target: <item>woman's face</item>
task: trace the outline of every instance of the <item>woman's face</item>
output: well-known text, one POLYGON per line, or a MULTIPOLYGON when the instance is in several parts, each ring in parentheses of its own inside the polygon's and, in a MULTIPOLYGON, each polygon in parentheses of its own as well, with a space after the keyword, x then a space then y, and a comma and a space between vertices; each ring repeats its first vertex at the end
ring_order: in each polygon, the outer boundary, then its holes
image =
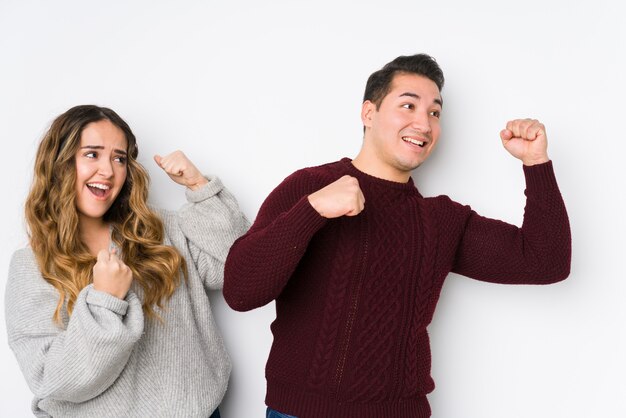
POLYGON ((127 141, 122 130, 108 120, 102 120, 86 125, 81 134, 80 146, 75 155, 76 171, 76 190, 77 196, 76 203, 81 222, 88 219, 97 220, 102 218, 112 205, 119 194, 125 182, 127 174, 127 141))

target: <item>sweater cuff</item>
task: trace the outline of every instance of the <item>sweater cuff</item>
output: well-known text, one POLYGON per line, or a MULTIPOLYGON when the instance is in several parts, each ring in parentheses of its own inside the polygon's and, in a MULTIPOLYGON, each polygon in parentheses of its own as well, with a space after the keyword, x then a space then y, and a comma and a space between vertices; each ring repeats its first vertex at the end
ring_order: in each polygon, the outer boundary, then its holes
POLYGON ((98 291, 93 288, 93 284, 90 284, 85 288, 88 292, 85 299, 87 304, 104 308, 122 316, 126 315, 129 303, 125 300, 120 299, 105 292, 98 291))
POLYGON ((527 190, 532 191, 558 189, 558 187, 553 167, 552 160, 548 161, 548 162, 531 166, 523 166, 526 182, 526 186, 527 190))
POLYGON ((313 208, 308 199, 308 196, 303 196, 294 206, 290 212, 293 216, 295 227, 302 235, 309 237, 313 235, 327 223, 328 219, 322 216, 313 208))
POLYGON ((197 203, 207 199, 219 193, 224 187, 221 181, 218 177, 209 175, 204 176, 209 182, 196 190, 192 190, 188 188, 185 189, 185 194, 188 201, 192 203, 197 203))

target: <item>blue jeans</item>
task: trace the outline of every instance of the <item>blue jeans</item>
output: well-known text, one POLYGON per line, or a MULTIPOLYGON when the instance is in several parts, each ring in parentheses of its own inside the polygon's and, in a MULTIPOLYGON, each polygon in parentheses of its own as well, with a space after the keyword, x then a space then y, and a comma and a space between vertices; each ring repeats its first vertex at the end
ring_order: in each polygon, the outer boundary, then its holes
POLYGON ((266 411, 266 418, 297 418, 297 417, 279 412, 269 407, 268 407, 266 411))
POLYGON ((216 409, 211 415, 209 418, 220 418, 220 416, 219 409, 216 409))

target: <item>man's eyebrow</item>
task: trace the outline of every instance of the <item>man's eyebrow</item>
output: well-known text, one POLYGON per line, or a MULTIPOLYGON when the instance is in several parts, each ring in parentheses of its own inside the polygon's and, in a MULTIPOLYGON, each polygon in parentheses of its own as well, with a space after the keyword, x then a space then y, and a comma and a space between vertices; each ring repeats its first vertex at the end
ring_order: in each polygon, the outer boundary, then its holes
MULTIPOLYGON (((104 149, 104 146, 96 145, 86 145, 79 148, 82 149, 87 149, 100 150, 104 149)), ((113 149, 113 152, 117 154, 120 154, 126 156, 127 154, 128 153, 124 150, 120 149, 113 149)))
MULTIPOLYGON (((405 92, 401 94, 400 93, 399 97, 410 97, 414 98, 418 100, 422 98, 418 95, 418 94, 410 92, 405 92)), ((438 106, 443 107, 443 100, 440 98, 438 98, 434 100, 434 103, 440 105, 438 106)))

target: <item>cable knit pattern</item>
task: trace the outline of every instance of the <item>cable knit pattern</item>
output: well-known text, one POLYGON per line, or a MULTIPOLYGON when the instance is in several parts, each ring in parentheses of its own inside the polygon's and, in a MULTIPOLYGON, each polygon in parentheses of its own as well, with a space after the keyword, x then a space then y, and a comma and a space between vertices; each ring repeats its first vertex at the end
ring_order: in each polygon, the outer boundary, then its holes
POLYGON ((266 368, 267 388, 266 402, 270 407, 300 418, 329 418, 430 417, 430 408, 425 395, 435 389, 430 373, 431 356, 427 331, 446 275, 451 271, 490 282, 541 284, 563 280, 569 273, 571 250, 568 218, 555 180, 551 162, 533 167, 525 167, 527 204, 523 226, 519 228, 502 222, 485 218, 446 197, 423 198, 411 181, 401 184, 375 178, 357 170, 348 158, 337 162, 297 171, 277 187, 264 202, 250 231, 235 242, 226 261, 224 296, 232 308, 247 311, 276 299, 277 318, 272 325, 274 340, 266 368), (365 209, 359 215, 328 220, 320 216, 309 204, 306 196, 347 174, 356 177, 365 197, 365 209))
MULTIPOLYGON (((309 387, 318 392, 328 384, 327 378, 330 371, 334 352, 334 347, 342 322, 342 314, 345 307, 344 303, 348 286, 348 280, 335 280, 328 284, 328 295, 325 299, 324 315, 309 376, 309 387)), ((354 258, 358 246, 351 245, 347 238, 347 234, 338 233, 339 241, 337 246, 343 250, 336 253, 337 262, 333 264, 333 269, 330 274, 337 277, 348 277, 355 269, 354 264, 360 261, 354 258)), ((336 393, 336 386, 332 389, 336 393)))
POLYGON ((349 354, 350 361, 348 369, 350 373, 347 377, 351 383, 347 390, 349 402, 379 402, 390 399, 393 395, 389 392, 396 389, 398 366, 393 359, 398 357, 397 351, 403 348, 396 343, 402 340, 405 325, 402 320, 404 316, 402 312, 407 294, 403 294, 415 275, 413 263, 407 263, 414 250, 417 217, 413 208, 403 204, 402 193, 389 193, 386 187, 374 182, 371 189, 365 195, 367 208, 363 213, 364 222, 369 226, 368 235, 378 238, 371 244, 376 253, 366 259, 366 267, 363 272, 365 284, 355 327, 355 338, 351 345, 353 349, 349 354), (393 217, 379 216, 380 213, 394 213, 393 217), (390 229, 397 233, 389 234, 390 229))
POLYGON ((12 258, 5 298, 6 319, 9 342, 35 398, 32 404, 34 415, 41 417, 207 417, 219 405, 226 389, 230 371, 230 363, 221 337, 214 321, 206 289, 220 288, 223 282, 223 265, 231 243, 246 230, 248 223, 239 210, 236 201, 217 178, 210 178, 209 184, 193 192, 187 191, 188 203, 178 212, 158 211, 164 222, 166 235, 165 244, 177 246, 187 261, 189 278, 180 285, 164 309, 157 311, 164 321, 144 320, 140 288, 133 286, 124 300, 96 290, 90 284, 80 292, 70 318, 64 309, 62 326, 55 325, 52 318, 58 299, 58 292, 42 278, 31 248, 17 250, 12 258))
POLYGON ((438 246, 437 237, 438 225, 436 216, 431 203, 421 199, 416 205, 418 212, 419 226, 422 233, 418 235, 421 239, 420 261, 418 279, 414 281, 411 294, 415 301, 411 315, 411 322, 407 338, 403 381, 404 387, 400 389, 404 396, 409 396, 413 393, 430 393, 434 388, 434 383, 430 377, 430 371, 431 361, 428 336, 425 328, 431 320, 434 307, 430 302, 438 298, 438 292, 433 292, 433 288, 436 287, 434 269, 437 256, 436 250, 438 246))

